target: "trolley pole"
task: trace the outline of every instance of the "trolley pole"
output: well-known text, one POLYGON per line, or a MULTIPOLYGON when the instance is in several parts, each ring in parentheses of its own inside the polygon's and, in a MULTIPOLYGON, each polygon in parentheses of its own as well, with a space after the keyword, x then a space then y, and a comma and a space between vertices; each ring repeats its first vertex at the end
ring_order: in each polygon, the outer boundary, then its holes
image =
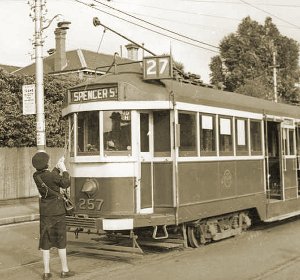
POLYGON ((36 67, 35 71, 36 79, 35 85, 36 91, 36 127, 37 135, 36 133, 37 149, 39 151, 44 151, 46 147, 45 123, 44 104, 44 95, 43 72, 43 58, 42 53, 43 49, 42 26, 42 13, 43 7, 42 0, 35 0, 35 14, 34 18, 35 24, 35 34, 34 38, 35 56, 35 63, 36 67))

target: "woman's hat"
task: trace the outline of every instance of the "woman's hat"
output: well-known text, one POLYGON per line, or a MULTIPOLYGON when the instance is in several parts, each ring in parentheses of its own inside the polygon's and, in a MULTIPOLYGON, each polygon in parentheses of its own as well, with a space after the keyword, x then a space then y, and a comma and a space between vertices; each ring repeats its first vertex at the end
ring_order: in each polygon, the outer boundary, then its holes
POLYGON ((33 168, 34 167, 38 170, 42 170, 48 168, 49 159, 49 155, 45 152, 38 152, 33 156, 32 161, 33 168))

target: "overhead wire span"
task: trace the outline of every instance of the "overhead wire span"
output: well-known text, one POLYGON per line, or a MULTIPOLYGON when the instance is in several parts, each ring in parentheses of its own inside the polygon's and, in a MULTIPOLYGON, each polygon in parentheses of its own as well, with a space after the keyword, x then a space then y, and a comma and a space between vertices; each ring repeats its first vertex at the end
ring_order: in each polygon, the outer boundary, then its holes
POLYGON ((265 13, 275 18, 277 18, 277 19, 290 25, 297 28, 298 29, 300 29, 300 26, 294 24, 271 13, 263 9, 259 8, 254 5, 247 2, 243 0, 240 0, 240 2, 244 3, 244 4, 249 6, 260 11, 265 13))
POLYGON ((133 18, 150 25, 168 32, 173 34, 190 40, 204 45, 218 49, 218 47, 213 45, 190 37, 179 33, 166 28, 160 26, 145 20, 128 13, 121 10, 117 9, 98 0, 92 0, 104 6, 121 13, 133 18))
POLYGON ((174 37, 152 29, 131 21, 118 16, 98 8, 93 4, 91 5, 79 0, 73 0, 84 5, 90 8, 92 8, 101 12, 109 15, 113 17, 117 18, 121 20, 137 26, 152 32, 177 41, 193 46, 199 48, 216 53, 220 53, 218 51, 207 48, 190 42, 185 41, 185 40, 174 37))

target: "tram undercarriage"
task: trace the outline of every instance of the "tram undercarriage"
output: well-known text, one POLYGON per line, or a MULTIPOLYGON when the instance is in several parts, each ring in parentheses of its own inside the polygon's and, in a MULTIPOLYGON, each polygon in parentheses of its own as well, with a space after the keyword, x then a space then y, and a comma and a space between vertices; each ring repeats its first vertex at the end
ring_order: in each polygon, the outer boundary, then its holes
POLYGON ((248 211, 243 211, 220 216, 184 223, 177 226, 173 225, 158 225, 151 227, 138 228, 134 230, 118 231, 110 231, 106 232, 95 228, 97 223, 95 219, 89 219, 86 223, 81 217, 80 222, 81 225, 85 224, 85 227, 79 227, 79 224, 76 225, 74 217, 68 217, 69 231, 74 232, 76 239, 83 233, 97 235, 90 240, 93 242, 86 242, 74 241, 70 242, 71 250, 88 253, 95 253, 107 255, 130 256, 144 254, 143 248, 152 247, 157 247, 165 249, 182 248, 192 247, 197 248, 203 245, 211 242, 220 240, 240 234, 245 230, 251 226, 251 220, 248 211))

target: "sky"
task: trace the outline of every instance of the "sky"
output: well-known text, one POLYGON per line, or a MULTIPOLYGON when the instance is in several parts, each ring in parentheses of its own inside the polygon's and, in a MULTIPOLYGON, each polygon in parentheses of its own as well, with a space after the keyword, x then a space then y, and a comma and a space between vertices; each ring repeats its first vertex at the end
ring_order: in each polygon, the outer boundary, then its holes
MULTIPOLYGON (((153 53, 159 55, 171 52, 175 60, 183 63, 185 71, 200 75, 204 82, 209 83, 209 64, 212 57, 218 54, 218 45, 223 38, 236 30, 242 19, 248 16, 262 24, 269 15, 278 28, 281 34, 300 42, 300 0, 173 0, 47 0, 46 6, 44 27, 58 14, 62 15, 59 20, 71 21, 70 28, 67 32, 66 45, 66 50, 84 49, 107 54, 113 54, 117 52, 126 58, 127 52, 124 46, 130 42, 108 30, 104 31, 103 27, 93 25, 93 18, 98 17, 101 23, 139 44, 144 46, 153 53)), ((19 0, 0 0, 0 17, 1 21, 0 30, 0 64, 5 64, 19 66, 25 66, 34 62, 34 51, 33 47, 34 23, 31 17, 34 13, 31 8, 35 0, 19 0)), ((48 27, 43 32, 44 37, 43 52, 44 56, 48 55, 47 50, 55 47, 54 31, 58 22, 56 17, 48 27)), ((139 58, 142 59, 143 52, 139 50, 139 58)), ((145 52, 145 56, 151 55, 145 52)))

